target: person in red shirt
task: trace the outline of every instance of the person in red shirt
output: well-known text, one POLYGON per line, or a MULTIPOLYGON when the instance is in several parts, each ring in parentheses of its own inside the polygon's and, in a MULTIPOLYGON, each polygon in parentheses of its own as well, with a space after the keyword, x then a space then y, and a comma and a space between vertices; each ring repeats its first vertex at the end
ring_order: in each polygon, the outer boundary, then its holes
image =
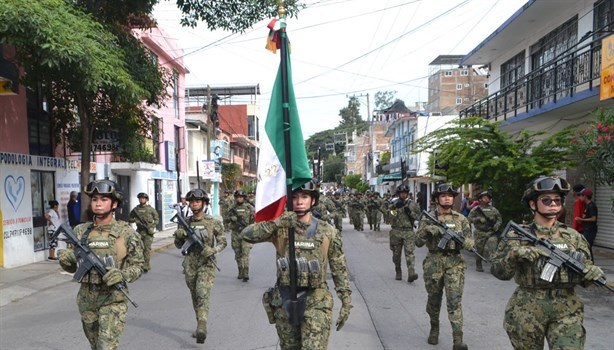
POLYGON ((572 228, 581 233, 583 232, 583 222, 574 218, 583 216, 586 205, 580 194, 586 187, 582 184, 578 184, 573 187, 573 195, 575 199, 574 204, 573 218, 571 224, 572 228))

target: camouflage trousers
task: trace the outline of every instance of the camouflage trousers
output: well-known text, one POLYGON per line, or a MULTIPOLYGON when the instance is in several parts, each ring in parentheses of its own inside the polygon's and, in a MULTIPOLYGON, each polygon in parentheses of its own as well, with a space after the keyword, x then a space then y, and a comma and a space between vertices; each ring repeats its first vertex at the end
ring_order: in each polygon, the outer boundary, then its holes
POLYGON ((390 248, 392 251, 392 260, 396 268, 401 268, 402 254, 404 251, 408 274, 411 275, 415 273, 415 256, 414 252, 415 248, 415 233, 410 228, 404 229, 393 228, 390 232, 390 248))
POLYGON ((364 222, 364 211, 360 210, 355 210, 353 213, 352 221, 353 225, 356 230, 363 230, 364 222))
POLYGON ((138 231, 139 235, 140 233, 141 240, 143 244, 143 253, 144 259, 143 270, 146 271, 150 270, 151 268, 150 264, 151 250, 152 245, 154 236, 149 234, 144 231, 138 231))
POLYGON ((340 232, 342 231, 342 220, 343 214, 339 213, 336 213, 332 215, 333 219, 333 220, 335 228, 340 232))
POLYGON ((122 335, 125 327, 128 308, 127 302, 125 298, 119 291, 111 289, 105 285, 94 285, 82 283, 77 296, 77 303, 81 318, 82 325, 85 335, 89 342, 92 350, 112 350, 117 349, 121 335, 122 335))
POLYGON ((583 324, 584 313, 582 302, 572 289, 555 290, 531 289, 526 289, 518 287, 510 299, 505 310, 504 326, 514 349, 535 350, 544 348, 544 338, 548 341, 549 349, 584 349, 586 334, 583 324))
POLYGON ((378 228, 381 221, 381 213, 379 210, 375 209, 376 210, 368 211, 367 213, 369 225, 373 225, 374 227, 372 228, 376 229, 378 228))
POLYGON ((319 288, 308 292, 304 317, 299 327, 292 326, 289 322, 288 316, 282 304, 282 300, 278 289, 276 289, 273 299, 274 315, 277 333, 280 341, 280 346, 282 350, 327 350, 332 322, 333 296, 328 289, 319 288))
POLYGON ((183 266, 183 270, 185 277, 186 284, 190 292, 193 306, 195 313, 197 322, 202 321, 207 322, 211 292, 216 276, 216 271, 212 261, 208 259, 204 262, 202 256, 191 253, 184 258, 183 266))
POLYGON ((439 322, 439 317, 443 296, 444 288, 445 290, 448 316, 454 335, 462 332, 463 323, 462 300, 464 285, 465 273, 467 268, 466 263, 463 257, 460 253, 454 253, 449 255, 445 255, 439 252, 429 252, 423 262, 424 277, 425 285, 428 296, 427 301, 426 310, 430 317, 432 323, 439 322))
POLYGON ((249 264, 250 254, 253 244, 247 242, 242 239, 239 232, 232 231, 231 236, 231 246, 235 253, 235 259, 237 263, 238 268, 239 278, 249 277, 249 264))

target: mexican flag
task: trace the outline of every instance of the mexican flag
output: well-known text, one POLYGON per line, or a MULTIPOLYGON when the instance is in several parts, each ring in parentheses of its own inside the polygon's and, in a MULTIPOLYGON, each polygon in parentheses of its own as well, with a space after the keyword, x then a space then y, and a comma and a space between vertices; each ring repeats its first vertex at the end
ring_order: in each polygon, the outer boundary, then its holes
POLYGON ((311 173, 307 157, 293 88, 289 50, 286 50, 287 74, 287 82, 282 82, 282 66, 285 62, 282 58, 273 89, 265 125, 265 134, 261 142, 258 166, 256 197, 255 207, 256 213, 256 222, 273 220, 281 215, 285 209, 287 198, 287 180, 288 172, 291 176, 292 189, 297 189, 311 179, 311 173), (286 146, 284 140, 284 132, 282 90, 287 83, 288 93, 288 102, 285 107, 289 109, 289 123, 291 159, 291 172, 286 168, 286 146))

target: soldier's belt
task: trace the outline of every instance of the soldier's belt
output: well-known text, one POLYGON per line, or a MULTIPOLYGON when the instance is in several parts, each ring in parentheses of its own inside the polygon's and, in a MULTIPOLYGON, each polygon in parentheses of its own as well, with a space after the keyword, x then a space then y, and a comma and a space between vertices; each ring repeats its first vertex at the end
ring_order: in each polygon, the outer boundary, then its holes
POLYGON ((432 254, 444 255, 445 256, 456 255, 460 254, 460 250, 442 250, 436 249, 438 250, 429 250, 429 253, 432 254))
POLYGON ((536 297, 543 298, 547 298, 547 297, 551 298, 569 296, 575 295, 575 288, 540 288, 522 287, 521 285, 520 289, 526 292, 531 294, 536 297))

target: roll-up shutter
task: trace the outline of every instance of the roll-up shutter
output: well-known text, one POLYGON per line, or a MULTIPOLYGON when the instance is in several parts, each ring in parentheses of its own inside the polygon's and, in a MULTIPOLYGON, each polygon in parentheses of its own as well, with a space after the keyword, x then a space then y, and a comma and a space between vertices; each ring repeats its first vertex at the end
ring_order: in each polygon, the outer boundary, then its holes
POLYGON ((598 209, 598 232, 594 245, 614 249, 614 213, 612 210, 612 202, 611 198, 614 197, 614 191, 611 186, 601 185, 596 187, 595 193, 593 198, 598 209))

